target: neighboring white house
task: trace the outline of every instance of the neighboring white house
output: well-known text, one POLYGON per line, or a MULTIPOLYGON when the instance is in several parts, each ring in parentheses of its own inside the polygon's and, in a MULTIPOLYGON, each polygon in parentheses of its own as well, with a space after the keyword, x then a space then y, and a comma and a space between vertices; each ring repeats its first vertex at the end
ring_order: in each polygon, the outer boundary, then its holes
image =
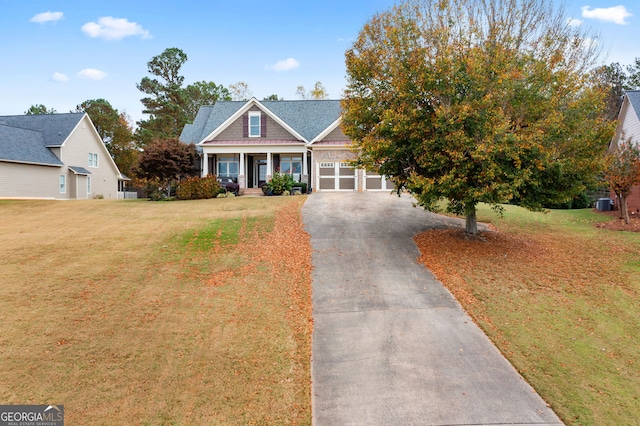
POLYGON ((340 130, 341 108, 338 100, 259 101, 254 98, 248 101, 219 101, 215 105, 201 107, 193 123, 186 125, 180 137, 181 142, 196 144, 202 151, 202 175, 212 174, 231 177, 237 180, 241 188, 260 188, 277 171, 291 175, 297 181, 306 183, 315 191, 393 190, 393 184, 380 175, 352 168, 349 161, 357 156, 351 149, 352 141, 340 130))
MULTIPOLYGON (((640 142, 640 91, 637 90, 625 91, 622 105, 619 114, 617 127, 611 143, 611 147, 616 147, 618 143, 621 139, 629 140, 638 146, 640 142)), ((628 209, 633 212, 640 213, 640 186, 635 186, 627 199, 628 209)), ((611 199, 617 199, 612 192, 611 199)), ((616 209, 619 207, 616 200, 616 209)))
POLYGON ((62 114, 24 115, 18 116, 0 116, 0 198, 71 199, 84 199, 97 197, 118 198, 118 190, 127 179, 121 174, 106 148, 87 113, 68 113, 62 114))

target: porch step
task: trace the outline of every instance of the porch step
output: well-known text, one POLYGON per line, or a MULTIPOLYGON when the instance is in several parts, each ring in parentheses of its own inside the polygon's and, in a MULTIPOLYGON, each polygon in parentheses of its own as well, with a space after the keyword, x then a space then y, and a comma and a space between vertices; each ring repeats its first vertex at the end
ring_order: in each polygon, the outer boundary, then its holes
POLYGON ((261 188, 245 188, 240 190, 241 195, 246 196, 263 196, 264 194, 261 188))

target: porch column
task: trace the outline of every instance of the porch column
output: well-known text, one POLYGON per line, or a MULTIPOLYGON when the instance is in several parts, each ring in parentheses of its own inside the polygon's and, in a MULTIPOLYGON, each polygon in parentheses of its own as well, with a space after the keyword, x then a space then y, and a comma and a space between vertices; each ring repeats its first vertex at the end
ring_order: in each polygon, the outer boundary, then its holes
POLYGON ((266 181, 270 181, 272 177, 273 174, 272 169, 272 164, 271 153, 269 152, 267 152, 266 156, 267 160, 266 167, 267 168, 266 173, 266 181))
POLYGON ((302 156, 302 173, 301 182, 307 183, 308 186, 309 184, 308 174, 307 155, 308 155, 307 151, 305 151, 302 156))
POLYGON ((240 188, 247 188, 246 182, 245 163, 245 154, 241 153, 239 155, 239 168, 238 183, 240 188))
POLYGON ((203 155, 203 161, 202 172, 202 177, 206 177, 208 174, 209 173, 208 168, 208 155, 209 154, 205 153, 203 155))

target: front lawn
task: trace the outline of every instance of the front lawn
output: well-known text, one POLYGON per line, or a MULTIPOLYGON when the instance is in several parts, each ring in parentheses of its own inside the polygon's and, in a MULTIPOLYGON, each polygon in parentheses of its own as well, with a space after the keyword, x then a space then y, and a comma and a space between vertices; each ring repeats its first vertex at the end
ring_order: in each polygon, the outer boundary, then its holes
POLYGON ((158 203, 143 201, 6 201, 0 203, 0 361, 0 404, 64 404, 67 424, 311 424, 310 391, 311 305, 309 236, 301 229, 300 210, 305 197, 245 197, 230 199, 158 203))
POLYGON ((640 411, 640 277, 640 234, 605 230, 593 225, 612 218, 589 210, 552 211, 547 214, 530 212, 509 205, 503 220, 484 207, 479 211, 479 221, 491 222, 498 230, 484 234, 484 239, 467 239, 458 231, 447 230, 429 231, 415 238, 422 253, 422 261, 450 290, 506 356, 567 424, 584 425, 623 425, 637 424, 640 411))

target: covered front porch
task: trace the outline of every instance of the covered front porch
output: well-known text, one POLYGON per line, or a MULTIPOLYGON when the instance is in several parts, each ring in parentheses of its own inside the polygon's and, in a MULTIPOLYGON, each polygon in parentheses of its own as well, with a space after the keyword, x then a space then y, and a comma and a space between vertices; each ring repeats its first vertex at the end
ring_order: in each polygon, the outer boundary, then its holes
POLYGON ((275 171, 291 175, 296 182, 303 182, 310 186, 309 177, 309 164, 310 158, 306 146, 297 144, 277 146, 207 146, 203 145, 202 168, 202 177, 212 174, 221 177, 235 178, 241 189, 254 188, 260 188, 270 180, 275 171))

